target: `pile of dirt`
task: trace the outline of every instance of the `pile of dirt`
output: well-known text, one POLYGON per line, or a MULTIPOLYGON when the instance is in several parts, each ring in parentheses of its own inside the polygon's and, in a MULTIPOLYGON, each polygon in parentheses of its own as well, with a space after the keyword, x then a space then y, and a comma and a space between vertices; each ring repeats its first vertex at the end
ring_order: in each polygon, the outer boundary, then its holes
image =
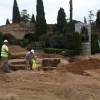
POLYGON ((57 66, 57 70, 61 72, 71 72, 77 74, 81 74, 82 75, 87 74, 83 71, 87 70, 98 69, 100 69, 100 60, 98 59, 94 59, 96 58, 92 59, 85 60, 78 62, 74 62, 67 64, 60 64, 57 66))
POLYGON ((44 58, 66 58, 64 56, 57 54, 53 53, 55 54, 48 54, 43 52, 39 53, 41 52, 35 52, 36 55, 41 58, 41 57, 44 58))
POLYGON ((15 45, 11 45, 9 47, 9 51, 12 53, 21 52, 28 51, 26 49, 21 47, 22 46, 15 45))
MULTIPOLYGON (((64 58, 64 57, 58 54, 53 53, 55 54, 49 54, 42 52, 35 51, 35 55, 41 58, 64 58)), ((10 44, 9 49, 10 52, 16 54, 14 53, 19 53, 20 55, 20 51, 22 55, 22 51, 24 53, 26 53, 29 51, 27 49, 20 47, 22 46, 15 45, 11 45, 10 44)))

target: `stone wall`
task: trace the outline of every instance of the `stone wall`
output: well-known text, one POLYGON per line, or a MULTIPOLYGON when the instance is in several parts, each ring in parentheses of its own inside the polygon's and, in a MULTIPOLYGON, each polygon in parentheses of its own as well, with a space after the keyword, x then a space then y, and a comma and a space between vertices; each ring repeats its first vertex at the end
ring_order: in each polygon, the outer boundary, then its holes
MULTIPOLYGON (((3 32, 4 35, 11 34, 12 35, 17 39, 21 39, 27 34, 34 34, 35 26, 36 25, 32 24, 28 23, 30 24, 25 24, 24 28, 23 26, 22 28, 21 24, 11 24, 0 26, 0 31, 3 32)), ((48 24, 47 27, 47 34, 53 34, 53 32, 54 24, 48 24)))

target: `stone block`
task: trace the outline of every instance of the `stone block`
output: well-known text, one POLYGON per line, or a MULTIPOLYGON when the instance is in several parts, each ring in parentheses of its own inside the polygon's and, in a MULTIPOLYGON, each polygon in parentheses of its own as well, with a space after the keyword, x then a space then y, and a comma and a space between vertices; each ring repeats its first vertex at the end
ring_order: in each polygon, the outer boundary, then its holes
POLYGON ((50 66, 51 67, 55 67, 60 63, 60 59, 58 58, 44 58, 42 61, 42 67, 46 67, 50 66))

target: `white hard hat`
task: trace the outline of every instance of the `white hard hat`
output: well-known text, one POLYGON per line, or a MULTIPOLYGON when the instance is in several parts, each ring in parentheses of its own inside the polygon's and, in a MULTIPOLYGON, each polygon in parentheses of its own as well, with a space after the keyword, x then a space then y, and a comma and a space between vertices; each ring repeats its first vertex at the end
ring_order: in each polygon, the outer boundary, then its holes
POLYGON ((34 50, 32 48, 31 52, 34 53, 34 50))
POLYGON ((8 42, 8 40, 4 40, 4 42, 8 42))

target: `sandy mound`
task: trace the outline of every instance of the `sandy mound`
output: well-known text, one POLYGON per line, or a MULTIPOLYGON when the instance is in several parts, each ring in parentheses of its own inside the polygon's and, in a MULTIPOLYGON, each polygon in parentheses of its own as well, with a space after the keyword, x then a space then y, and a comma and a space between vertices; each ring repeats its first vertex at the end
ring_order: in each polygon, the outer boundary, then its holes
POLYGON ((28 51, 26 49, 21 47, 21 46, 16 45, 12 45, 10 46, 9 47, 9 51, 13 53, 17 52, 21 52, 28 51))
POLYGON ((74 62, 67 64, 60 64, 57 66, 57 70, 61 72, 68 72, 66 71, 71 72, 76 74, 80 74, 83 75, 85 70, 99 69, 100 67, 100 60, 98 59, 90 59, 86 60, 78 62, 74 62))

